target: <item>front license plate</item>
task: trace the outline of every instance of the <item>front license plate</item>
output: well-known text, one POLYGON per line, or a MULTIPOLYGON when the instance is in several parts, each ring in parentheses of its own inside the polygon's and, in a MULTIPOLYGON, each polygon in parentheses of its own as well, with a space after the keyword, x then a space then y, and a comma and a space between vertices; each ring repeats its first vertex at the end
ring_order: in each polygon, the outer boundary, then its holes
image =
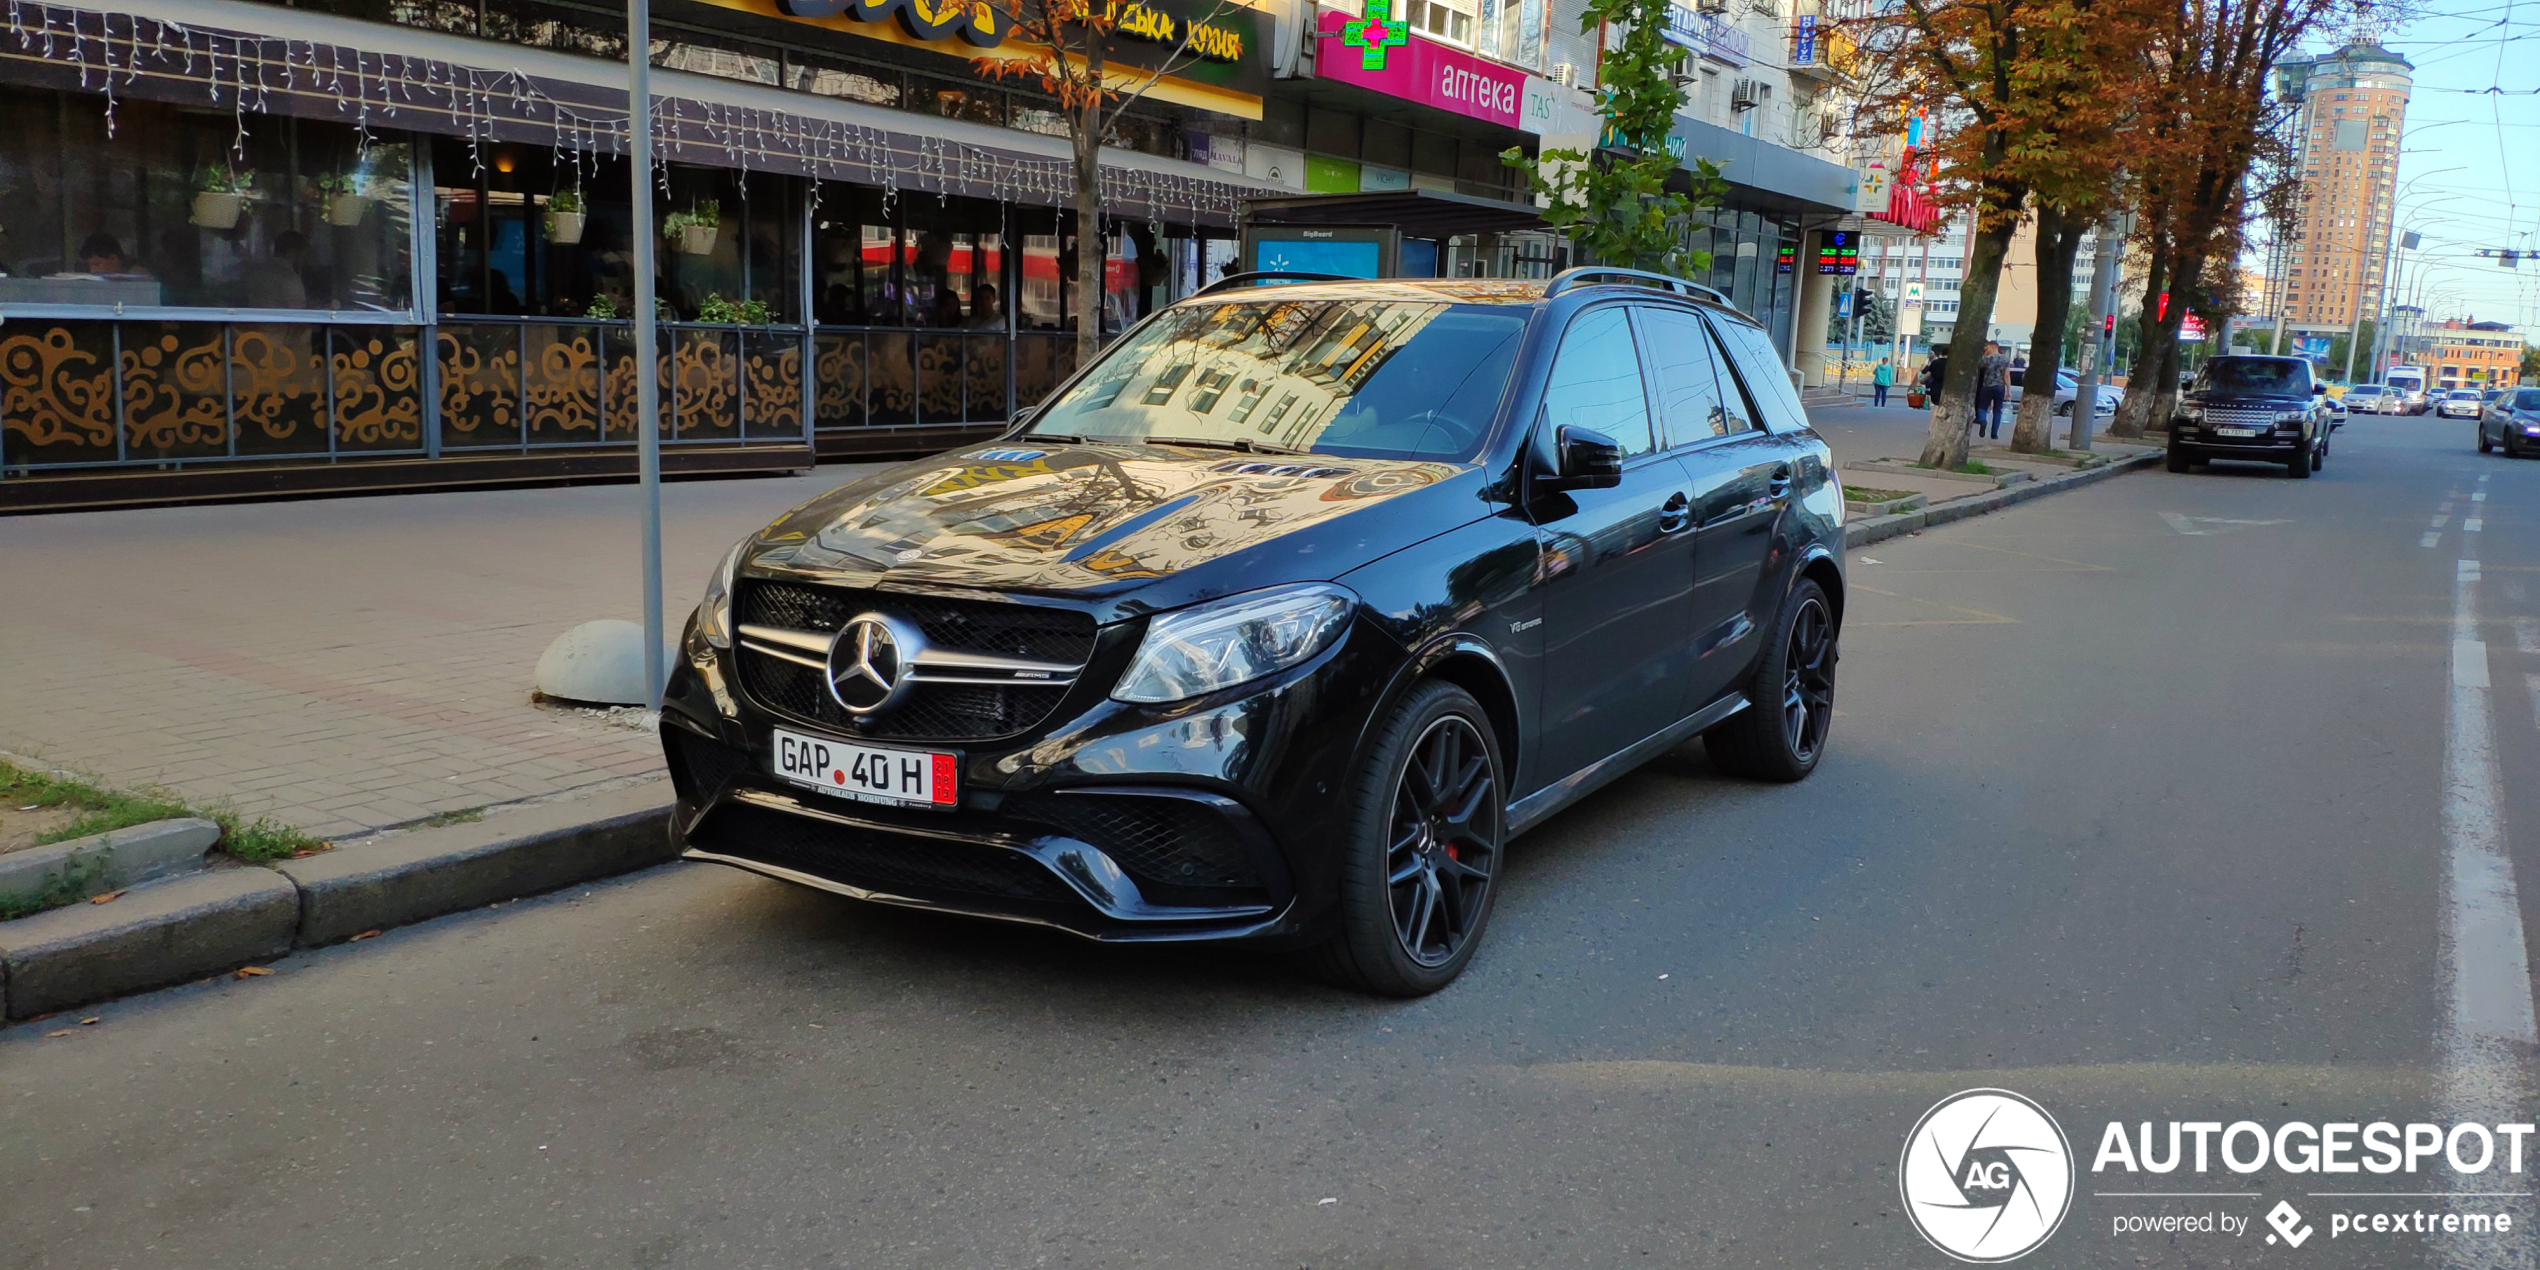
POLYGON ((2242 438, 2258 436, 2257 430, 2245 428, 2219 427, 2214 430, 2216 435, 2223 437, 2242 438))
POLYGON ((773 737, 773 770, 780 778, 839 797, 894 805, 949 808, 957 803, 956 759, 952 754, 868 746, 774 729, 773 737))

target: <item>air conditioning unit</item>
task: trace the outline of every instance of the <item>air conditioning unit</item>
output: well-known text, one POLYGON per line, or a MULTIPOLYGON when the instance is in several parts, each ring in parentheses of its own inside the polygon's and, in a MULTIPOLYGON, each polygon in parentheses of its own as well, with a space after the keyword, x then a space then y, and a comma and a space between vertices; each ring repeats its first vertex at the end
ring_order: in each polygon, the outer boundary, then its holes
POLYGON ((1575 86, 1577 75, 1577 66, 1567 62, 1558 62, 1551 66, 1548 77, 1553 81, 1565 86, 1575 86))
POLYGON ((1697 10, 1702 13, 1715 15, 1727 12, 1729 5, 1729 0, 1695 0, 1697 10))
POLYGON ((1754 79, 1739 78, 1732 83, 1730 106, 1733 111, 1742 111, 1752 109, 1760 105, 1769 98, 1770 86, 1754 79))

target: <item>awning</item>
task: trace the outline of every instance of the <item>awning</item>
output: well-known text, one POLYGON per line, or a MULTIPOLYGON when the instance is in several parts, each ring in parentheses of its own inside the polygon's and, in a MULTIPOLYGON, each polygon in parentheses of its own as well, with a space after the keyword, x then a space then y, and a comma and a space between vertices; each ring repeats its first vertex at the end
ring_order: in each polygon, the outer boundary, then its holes
POLYGON ((1395 191, 1347 193, 1249 199, 1243 206, 1247 222, 1271 224, 1386 225, 1398 227, 1407 238, 1437 238, 1541 228, 1543 223, 1537 207, 1438 190, 1414 189, 1395 191))
MULTIPOLYGON (((240 0, 121 0, 113 12, 12 0, 10 37, 0 40, 0 81, 115 98, 143 98, 258 115, 330 119, 378 131, 407 130, 547 146, 589 155, 623 156, 629 142, 624 65, 545 49, 508 45, 240 0)), ((848 181, 902 193, 937 193, 1047 206, 1073 201, 1072 161, 1067 140, 689 73, 655 69, 654 150, 662 161, 848 181)), ((1246 197, 1274 187, 1195 164, 1110 149, 1100 174, 1105 211, 1114 216, 1232 226, 1246 197)))

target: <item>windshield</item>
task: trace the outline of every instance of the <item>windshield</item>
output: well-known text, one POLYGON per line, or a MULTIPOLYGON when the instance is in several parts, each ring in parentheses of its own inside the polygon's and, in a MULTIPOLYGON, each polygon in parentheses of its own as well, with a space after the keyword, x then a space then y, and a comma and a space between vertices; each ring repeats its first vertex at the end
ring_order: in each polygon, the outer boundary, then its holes
POLYGON ((2269 358, 2218 358, 2208 363, 2197 375, 2195 391, 2231 395, 2290 396, 2308 395, 2311 387, 2309 365, 2299 360, 2269 358))
POLYGON ((1104 357, 1091 374, 1037 415, 1028 434, 1093 440, 1197 443, 1268 452, 1310 452, 1343 456, 1458 461, 1473 455, 1501 398, 1526 319, 1526 310, 1391 299, 1248 300, 1170 308, 1104 357))
POLYGON ((2540 411, 2540 389, 2521 389, 2514 393, 2512 408, 2518 411, 2540 411))

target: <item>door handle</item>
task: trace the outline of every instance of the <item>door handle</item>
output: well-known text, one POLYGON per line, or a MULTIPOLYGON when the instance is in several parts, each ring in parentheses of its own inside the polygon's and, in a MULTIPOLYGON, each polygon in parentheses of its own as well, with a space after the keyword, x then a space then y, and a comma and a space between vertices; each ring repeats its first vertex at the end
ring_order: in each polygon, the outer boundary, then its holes
POLYGON ((1786 496, 1789 491, 1793 474, 1791 466, 1786 463, 1775 466, 1771 474, 1768 484, 1768 492, 1771 498, 1778 500, 1786 496))
POLYGON ((1660 509, 1658 527, 1662 533, 1673 534, 1686 528, 1691 522, 1691 505, 1688 495, 1678 490, 1660 509))

